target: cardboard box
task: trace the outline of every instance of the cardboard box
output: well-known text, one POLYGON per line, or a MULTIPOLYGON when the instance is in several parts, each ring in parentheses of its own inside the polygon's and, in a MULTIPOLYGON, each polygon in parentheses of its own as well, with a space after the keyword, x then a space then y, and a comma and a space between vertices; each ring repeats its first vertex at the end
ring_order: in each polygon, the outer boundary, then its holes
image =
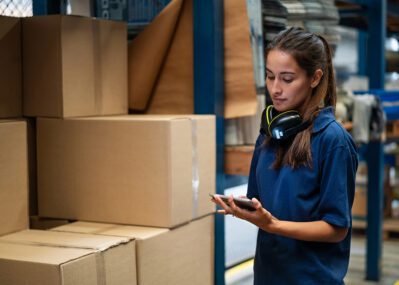
POLYGON ((60 117, 91 116, 99 115, 126 114, 128 110, 127 79, 127 23, 74 16, 56 15, 23 18, 23 56, 24 84, 23 89, 24 115, 29 116, 60 117))
MULTIPOLYGON (((114 285, 136 285, 136 273, 135 244, 134 239, 125 237, 120 237, 100 235, 51 231, 31 230, 26 230, 0 237, 0 242, 6 242, 15 244, 36 245, 41 246, 91 250, 96 255, 97 269, 97 274, 105 282, 97 284, 114 285)), ((76 284, 81 284, 78 279, 76 284)))
POLYGON ((0 235, 6 234, 28 228, 29 221, 28 218, 28 179, 27 140, 27 127, 26 122, 22 120, 18 121, 0 121, 0 235))
POLYGON ((22 72, 21 49, 21 20, 17 18, 0 16, 0 84, 1 88, 0 97, 0 118, 22 117, 22 72))
POLYGON ((91 285, 101 284, 98 276, 96 256, 92 250, 86 249, 64 248, 40 246, 21 244, 14 244, 6 242, 0 242, 0 284, 5 285, 64 285, 68 284, 91 285))
POLYGON ((189 221, 194 217, 213 212, 214 206, 209 200, 208 193, 214 193, 214 149, 215 137, 213 116, 207 116, 202 119, 193 119, 189 117, 153 116, 116 116, 111 117, 73 118, 64 120, 39 118, 37 122, 39 216, 102 222, 164 227, 170 228, 189 221), (195 128, 194 120, 199 122, 195 128), (206 149, 208 144, 214 146, 206 149))
POLYGON ((136 242, 136 254, 138 285, 162 284, 169 285, 210 285, 214 283, 214 215, 207 216, 171 230, 167 229, 132 226, 127 226, 81 222, 73 223, 53 229, 55 231, 62 231, 84 233, 92 233, 104 235, 119 236, 131 238, 135 238, 136 242))

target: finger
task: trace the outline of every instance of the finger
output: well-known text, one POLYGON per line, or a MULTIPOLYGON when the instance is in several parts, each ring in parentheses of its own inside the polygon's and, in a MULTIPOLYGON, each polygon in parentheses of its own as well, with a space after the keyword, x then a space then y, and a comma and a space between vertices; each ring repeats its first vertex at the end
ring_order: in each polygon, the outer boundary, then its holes
POLYGON ((216 200, 218 205, 223 208, 226 212, 230 212, 231 211, 230 208, 220 197, 216 196, 215 195, 215 200, 216 200))
POLYGON ((262 205, 259 200, 255 199, 257 198, 252 198, 252 201, 254 206, 256 210, 262 209, 262 205))
POLYGON ((217 213, 220 214, 226 215, 227 214, 225 210, 217 210, 217 213))

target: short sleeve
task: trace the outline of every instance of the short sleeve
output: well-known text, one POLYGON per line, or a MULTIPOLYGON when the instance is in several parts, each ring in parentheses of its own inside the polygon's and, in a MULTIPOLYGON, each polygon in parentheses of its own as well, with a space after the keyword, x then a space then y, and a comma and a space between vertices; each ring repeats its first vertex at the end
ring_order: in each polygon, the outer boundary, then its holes
POLYGON ((256 169, 258 161, 260 151, 262 147, 265 137, 263 134, 260 134, 257 139, 256 143, 255 144, 254 152, 252 157, 249 176, 248 180, 247 197, 250 199, 255 198, 259 199, 258 185, 256 179, 256 169))
POLYGON ((357 167, 357 155, 351 152, 348 146, 339 146, 334 149, 326 153, 321 167, 320 198, 319 211, 320 215, 320 219, 336 226, 348 228, 351 226, 351 209, 353 202, 355 187, 355 179, 357 167))

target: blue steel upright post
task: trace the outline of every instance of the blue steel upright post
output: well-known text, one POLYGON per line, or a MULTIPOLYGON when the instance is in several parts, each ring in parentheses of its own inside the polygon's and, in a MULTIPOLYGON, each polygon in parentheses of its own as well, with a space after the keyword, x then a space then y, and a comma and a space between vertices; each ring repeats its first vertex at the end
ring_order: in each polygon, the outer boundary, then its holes
MULTIPOLYGON (((366 279, 376 281, 380 280, 381 270, 382 238, 383 208, 383 175, 384 163, 383 144, 381 140, 369 142, 367 147, 368 183, 367 220, 367 250, 366 273, 366 279)), ((387 5, 386 0, 368 0, 368 34, 369 32, 367 51, 367 68, 369 80, 369 89, 384 89, 385 67, 385 50, 386 28, 386 9, 387 5)))
MULTIPOLYGON (((224 63, 223 30, 223 0, 194 0, 193 5, 194 52, 194 112, 197 114, 215 114, 216 116, 216 178, 216 192, 220 194, 224 193, 224 95, 224 63)), ((224 219, 222 215, 216 215, 215 220, 215 285, 224 285, 225 261, 224 219)))
POLYGON ((62 12, 61 5, 61 0, 32 0, 33 14, 34 16, 41 15, 59 14, 62 12))

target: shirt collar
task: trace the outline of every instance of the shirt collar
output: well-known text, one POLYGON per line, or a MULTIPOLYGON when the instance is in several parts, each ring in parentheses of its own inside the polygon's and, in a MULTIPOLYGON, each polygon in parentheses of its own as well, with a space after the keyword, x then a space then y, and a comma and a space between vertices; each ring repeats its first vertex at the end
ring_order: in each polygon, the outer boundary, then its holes
POLYGON ((322 130, 326 127, 332 122, 335 121, 334 110, 332 106, 330 106, 321 110, 314 120, 313 131, 311 132, 316 133, 322 130))

